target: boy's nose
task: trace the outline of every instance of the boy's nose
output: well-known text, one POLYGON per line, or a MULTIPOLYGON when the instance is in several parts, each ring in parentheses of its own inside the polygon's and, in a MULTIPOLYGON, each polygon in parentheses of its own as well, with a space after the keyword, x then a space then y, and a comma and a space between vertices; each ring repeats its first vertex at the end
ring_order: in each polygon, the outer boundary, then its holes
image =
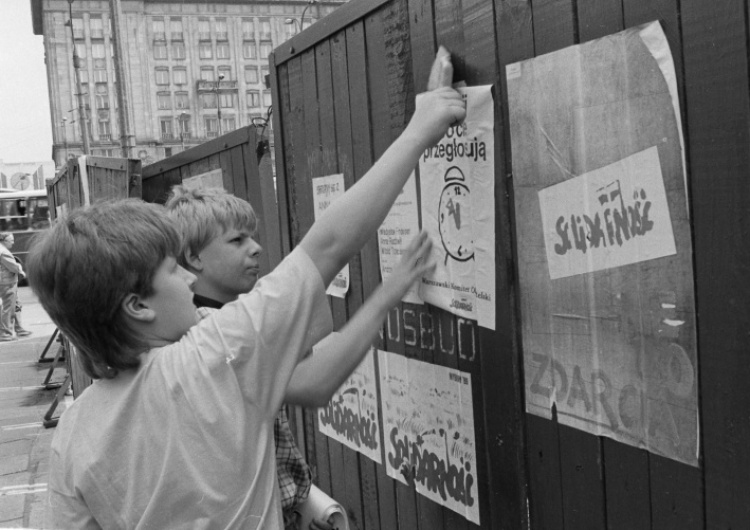
POLYGON ((253 240, 249 248, 249 253, 251 257, 257 257, 261 254, 263 249, 262 246, 255 241, 253 240))
POLYGON ((195 283, 197 279, 197 276, 191 272, 184 268, 180 266, 181 275, 184 280, 188 285, 191 289, 195 283))

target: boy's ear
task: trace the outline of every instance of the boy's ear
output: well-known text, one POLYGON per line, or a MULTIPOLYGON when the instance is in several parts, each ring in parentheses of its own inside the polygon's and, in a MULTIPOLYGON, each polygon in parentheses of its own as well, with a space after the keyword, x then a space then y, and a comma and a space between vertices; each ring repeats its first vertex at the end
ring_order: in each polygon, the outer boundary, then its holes
POLYGON ((120 305, 125 315, 137 321, 144 322, 152 322, 155 318, 156 314, 148 305, 144 303, 141 297, 133 293, 128 293, 120 305))
POLYGON ((193 253, 190 249, 186 249, 184 253, 185 260, 192 270, 191 272, 203 272, 203 265, 200 257, 198 253, 193 253))

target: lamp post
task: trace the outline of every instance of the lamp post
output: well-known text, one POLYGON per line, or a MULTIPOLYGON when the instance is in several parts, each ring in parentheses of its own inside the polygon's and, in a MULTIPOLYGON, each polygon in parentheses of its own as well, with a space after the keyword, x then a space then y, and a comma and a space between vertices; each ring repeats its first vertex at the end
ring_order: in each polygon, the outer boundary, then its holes
MULTIPOLYGON (((62 117, 63 132, 64 154, 64 163, 67 163, 68 156, 67 133, 67 126, 66 128, 68 118, 66 117, 62 117)), ((61 166, 63 165, 62 163, 61 166)))
POLYGON ((216 83, 214 91, 215 91, 217 99, 217 104, 218 126, 218 136, 222 136, 222 124, 221 107, 221 103, 219 93, 220 83, 224 78, 224 74, 219 74, 218 79, 216 83))
POLYGON ((298 20, 294 18, 287 18, 285 21, 286 24, 297 24, 300 32, 303 29, 304 17, 308 9, 314 4, 318 3, 320 0, 307 0, 307 4, 303 10, 301 15, 298 20))
POLYGON ((184 139, 185 133, 185 124, 187 123, 188 115, 185 111, 181 112, 179 117, 178 122, 180 129, 180 137, 182 149, 183 152, 185 149, 185 143, 184 139))
POLYGON ((82 142, 83 146, 83 151, 85 155, 90 154, 86 114, 86 109, 80 82, 80 58, 78 55, 75 40, 75 36, 73 27, 72 6, 74 0, 68 0, 69 6, 69 20, 67 24, 70 28, 73 50, 73 59, 74 75, 76 86, 78 101, 79 119, 81 127, 82 142))

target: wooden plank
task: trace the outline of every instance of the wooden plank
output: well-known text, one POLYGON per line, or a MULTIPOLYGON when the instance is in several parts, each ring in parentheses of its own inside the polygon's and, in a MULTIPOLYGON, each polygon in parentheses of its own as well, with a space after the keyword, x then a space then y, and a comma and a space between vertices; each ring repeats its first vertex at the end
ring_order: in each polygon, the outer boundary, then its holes
MULTIPOLYGON (((372 149, 373 136, 371 132, 375 126, 371 122, 368 82, 368 67, 365 49, 365 38, 364 23, 360 22, 346 28, 346 61, 351 129, 352 156, 351 165, 355 180, 363 176, 372 165, 374 156, 372 149)), ((363 474, 367 476, 366 481, 363 485, 363 494, 365 501, 365 524, 368 529, 389 528, 397 528, 397 519, 395 497, 395 487, 392 480, 386 475, 384 466, 373 464, 374 472, 369 472, 365 466, 361 466, 363 474), (375 489, 377 497, 370 496, 375 489)), ((363 298, 368 297, 379 283, 379 268, 377 242, 373 237, 360 253, 360 266, 363 298)), ((379 409, 380 422, 382 426, 382 414, 379 409)), ((379 347, 384 348, 384 342, 379 347)))
POLYGON ((566 530, 563 505, 562 473, 560 467, 559 425, 555 422, 537 416, 526 414, 526 423, 527 439, 525 448, 528 456, 529 475, 528 479, 531 528, 542 530, 566 530))
POLYGON ((154 175, 163 173, 171 169, 177 168, 212 155, 235 146, 247 143, 251 134, 254 135, 253 126, 246 126, 230 132, 224 135, 172 156, 143 167, 143 175, 144 179, 148 179, 154 175))
MULTIPOLYGON (((391 88, 388 78, 389 73, 386 44, 386 29, 384 21, 384 14, 382 11, 366 17, 365 26, 367 65, 367 78, 370 91, 370 106, 371 124, 374 158, 379 157, 393 141, 391 126, 393 122, 389 113, 384 113, 383 109, 393 110, 389 96, 391 88)), ((418 524, 415 491, 394 480, 396 496, 396 511, 398 519, 398 529, 411 529, 418 528, 418 524)), ((387 351, 403 354, 403 342, 386 341, 387 351)), ((377 244, 375 241, 374 252, 369 263, 376 278, 378 274, 376 266, 378 262, 377 244)), ((381 503, 381 520, 385 521, 387 516, 381 503)), ((368 262, 363 254, 363 274, 367 274, 365 267, 368 262)))
MULTIPOLYGON (((685 75, 688 152, 692 197, 697 311, 700 316, 698 322, 699 380, 700 384, 705 505, 705 528, 750 528, 750 504, 746 501, 750 487, 750 454, 746 449, 750 437, 750 403, 745 396, 750 368, 746 360, 747 332, 750 327, 750 313, 747 309, 750 281, 745 273, 750 253, 746 243, 750 230, 747 206, 750 195, 748 137, 749 108, 747 2, 737 0, 715 3, 700 1, 680 2, 685 75)), ((701 515, 699 502, 687 509, 696 520, 701 515)), ((691 487, 688 494, 682 494, 690 500, 696 500, 691 487)))
POLYGON ((248 138, 248 143, 233 147, 226 151, 229 156, 231 161, 234 195, 240 197, 244 197, 248 195, 247 180, 257 180, 259 174, 257 160, 257 156, 255 157, 256 163, 253 165, 252 161, 248 160, 249 163, 246 165, 243 154, 244 150, 247 149, 249 154, 256 152, 257 144, 257 137, 254 135, 248 138))
POLYGON ((293 148, 287 130, 290 109, 287 72, 287 68, 276 65, 275 57, 272 53, 269 60, 270 66, 271 89, 273 106, 275 110, 272 114, 274 141, 277 196, 279 216, 278 221, 281 240, 282 256, 288 255, 291 249, 290 221, 289 217, 290 213, 287 194, 287 163, 293 148))
POLYGON ((537 56, 561 49, 577 42, 573 0, 539 0, 532 3, 535 52, 537 56))
POLYGON ((601 444, 599 438, 579 430, 560 424, 559 430, 560 464, 563 494, 564 527, 569 529, 606 528, 605 500, 601 458, 601 444))
POLYGON ((603 451, 605 462, 605 477, 607 530, 627 530, 633 528, 647 530, 651 529, 651 507, 649 473, 649 455, 646 451, 607 439, 603 443, 603 451))
POLYGON ((576 9, 578 21, 579 39, 581 43, 618 32, 623 29, 623 11, 622 0, 577 0, 576 5, 576 9))
POLYGON ((328 38, 328 36, 345 29, 357 22, 390 0, 351 0, 322 19, 318 21, 309 28, 290 39, 274 50, 274 54, 279 65, 283 64, 292 58, 307 51, 317 43, 328 38))

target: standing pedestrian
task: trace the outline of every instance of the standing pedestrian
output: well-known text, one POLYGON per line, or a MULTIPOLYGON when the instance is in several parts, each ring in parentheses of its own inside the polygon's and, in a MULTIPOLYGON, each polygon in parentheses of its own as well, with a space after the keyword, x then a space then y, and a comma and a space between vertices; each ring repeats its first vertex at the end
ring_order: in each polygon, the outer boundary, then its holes
POLYGON ((14 242, 14 237, 12 233, 0 231, 0 341, 11 341, 17 339, 13 332, 16 315, 16 309, 17 287, 19 274, 25 275, 21 264, 17 262, 10 250, 13 246, 14 242))

